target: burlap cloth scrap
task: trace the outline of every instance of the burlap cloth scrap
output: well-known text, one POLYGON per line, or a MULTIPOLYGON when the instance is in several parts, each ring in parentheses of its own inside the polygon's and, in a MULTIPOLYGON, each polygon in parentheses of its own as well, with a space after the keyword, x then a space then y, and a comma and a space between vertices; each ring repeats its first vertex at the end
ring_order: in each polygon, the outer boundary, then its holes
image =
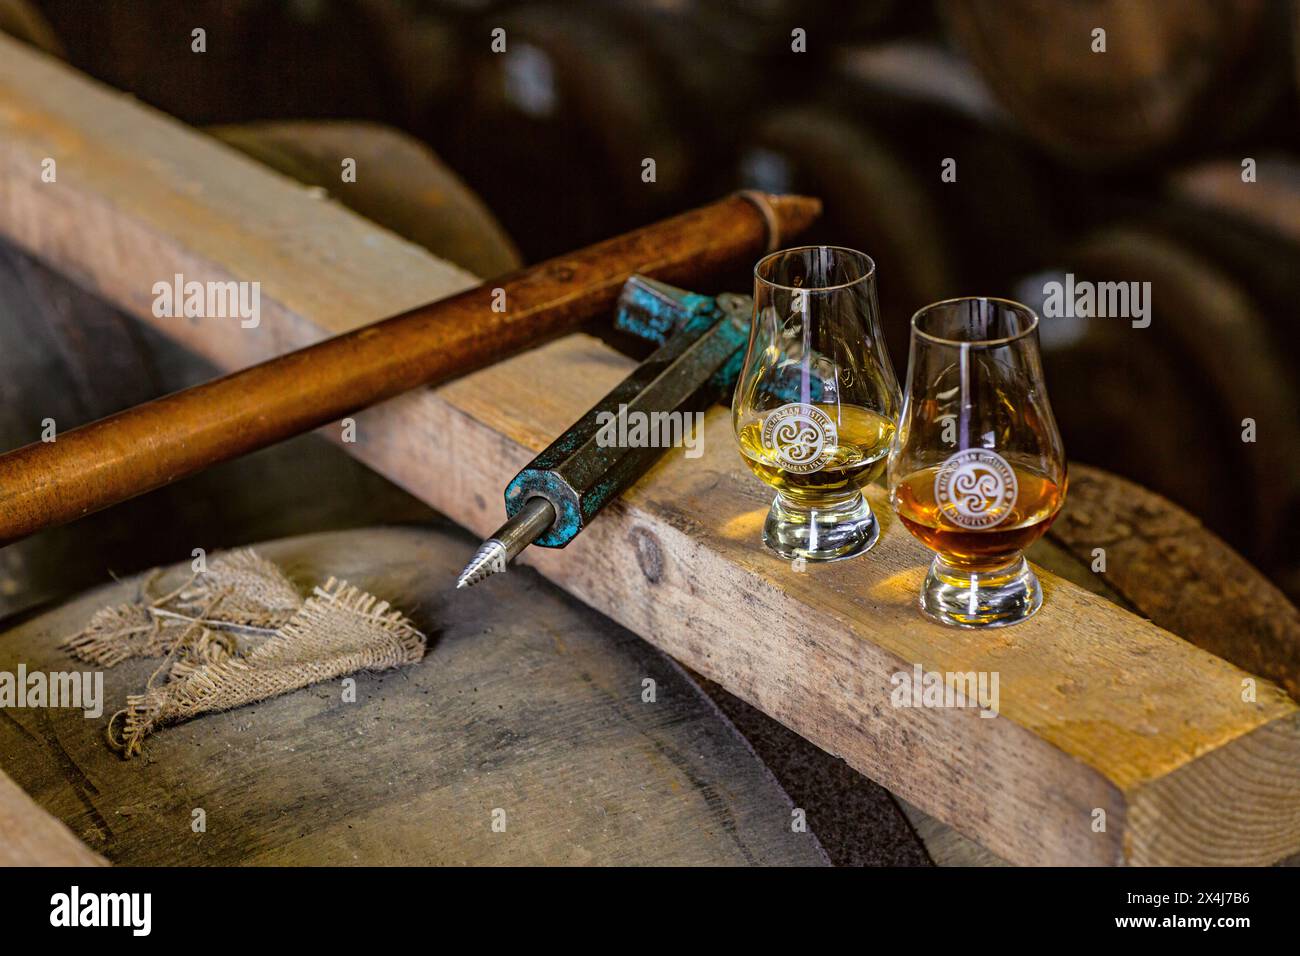
POLYGON ((425 651, 425 636, 387 602, 332 577, 304 600, 279 568, 249 549, 214 556, 207 570, 194 574, 183 586, 155 598, 150 592, 161 572, 148 576, 136 601, 98 610, 83 630, 65 639, 60 645, 80 660, 106 667, 137 657, 164 657, 141 694, 127 696, 127 706, 112 717, 106 730, 110 745, 126 758, 139 754, 144 738, 163 725, 247 704, 362 670, 382 670, 420 661, 425 651))

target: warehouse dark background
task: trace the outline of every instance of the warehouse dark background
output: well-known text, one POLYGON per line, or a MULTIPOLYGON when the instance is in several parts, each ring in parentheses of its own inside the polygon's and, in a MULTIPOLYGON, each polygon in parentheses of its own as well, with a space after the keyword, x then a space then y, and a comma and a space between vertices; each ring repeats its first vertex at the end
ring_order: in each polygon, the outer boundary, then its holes
POLYGON ((862 248, 877 259, 886 330, 899 368, 905 364, 908 316, 922 304, 957 294, 1005 295, 1037 304, 1046 281, 1066 273, 1098 280, 1152 282, 1155 320, 1144 330, 1117 318, 1043 320, 1049 387, 1070 457, 1118 472, 1179 502, 1247 556, 1295 598, 1300 590, 1300 384, 1296 330, 1300 296, 1300 5, 1279 0, 1195 0, 867 2, 661 2, 511 3, 402 0, 227 0, 104 2, 29 0, 72 65, 200 127, 290 119, 368 120, 401 129, 430 146, 486 204, 527 262, 559 253, 742 187, 806 191, 826 200, 827 216, 809 239, 862 248), (206 53, 191 52, 191 30, 206 30, 206 53), (507 55, 492 52, 492 30, 505 30, 507 55), (941 163, 956 159, 957 182, 941 181, 941 163), (1240 438, 1246 417, 1258 423, 1255 444, 1240 438), (1257 182, 1240 179, 1245 158, 1256 160, 1257 182), (1096 27, 1106 29, 1106 52, 1092 51, 1096 27), (644 159, 655 159, 655 182, 642 181, 644 159), (791 50, 798 29, 807 51, 791 50))

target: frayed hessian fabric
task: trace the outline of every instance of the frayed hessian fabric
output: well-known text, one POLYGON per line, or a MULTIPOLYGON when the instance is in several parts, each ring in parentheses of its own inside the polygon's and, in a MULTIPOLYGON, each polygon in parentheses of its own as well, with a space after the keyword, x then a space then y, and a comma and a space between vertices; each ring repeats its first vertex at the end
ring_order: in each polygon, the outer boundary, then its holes
POLYGON ((125 660, 136 657, 153 657, 166 653, 167 643, 166 627, 171 623, 155 615, 153 606, 142 604, 122 604, 104 608, 96 613, 83 630, 65 639, 60 646, 81 660, 106 667, 111 667, 125 660))
POLYGON ((228 622, 268 628, 278 627, 288 621, 303 605, 303 600, 295 587, 275 564, 262 558, 249 548, 216 556, 209 571, 195 577, 178 595, 177 608, 181 611, 199 612, 218 594, 222 595, 219 619, 228 622))
POLYGON ((183 586, 156 598, 149 593, 162 572, 151 573, 142 584, 142 596, 136 603, 111 606, 96 613, 84 629, 66 640, 60 645, 82 661, 109 667, 135 657, 166 656, 185 634, 202 643, 208 640, 196 634, 199 629, 238 625, 270 631, 286 622, 304 603, 297 590, 277 566, 247 549, 214 556, 207 570, 194 574, 183 586))
POLYGON ((97 612, 86 629, 62 643, 75 657, 109 666, 135 656, 166 656, 141 694, 128 696, 127 706, 110 720, 107 735, 110 745, 127 759, 139 753, 144 739, 158 728, 210 712, 233 708, 362 670, 381 670, 417 662, 424 654, 427 639, 402 614, 374 596, 333 577, 304 601, 279 569, 249 550, 214 559, 211 569, 170 594, 133 605, 119 605, 97 612), (165 672, 166 682, 155 686, 155 680, 165 672))

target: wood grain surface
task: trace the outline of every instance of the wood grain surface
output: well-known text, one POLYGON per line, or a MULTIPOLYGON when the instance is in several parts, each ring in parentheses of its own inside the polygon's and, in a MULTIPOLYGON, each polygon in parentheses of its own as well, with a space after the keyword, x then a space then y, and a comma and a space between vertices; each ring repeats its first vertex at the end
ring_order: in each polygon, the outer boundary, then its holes
MULTIPOLYGON (((1297 768, 1273 748, 1296 745, 1296 705, 1267 681, 1256 680, 1256 701, 1242 701, 1245 672, 1053 575, 1043 573, 1048 605, 1040 616, 1013 629, 981 633, 940 628, 921 619, 914 606, 927 553, 897 526, 880 491, 870 494, 886 531, 870 559, 795 570, 760 549, 757 538, 769 495, 737 462, 728 414, 719 408, 706 420, 703 458, 668 457, 569 549, 528 556, 548 577, 917 805, 1015 862, 1192 862, 1209 859, 1261 862, 1286 855, 1296 835, 1297 768), (1001 683, 1000 717, 987 721, 968 710, 898 709, 890 706, 890 675, 918 664, 933 672, 998 671, 1001 683), (1223 833, 1233 848, 1202 843, 1200 829, 1223 833), (1090 823, 1096 810, 1106 810, 1107 833, 1095 833, 1090 823), (1139 796, 1156 812, 1130 816, 1139 796), (1196 821, 1172 812, 1171 798, 1196 821)), ((489 532, 501 513, 489 497, 528 456, 510 460, 501 435, 535 449, 596 399, 627 364, 583 337, 573 337, 446 386, 436 394, 451 412, 436 430, 411 417, 406 430, 423 438, 401 456, 377 446, 379 457, 416 459, 399 482, 476 530, 489 532)))
MULTIPOLYGON (((158 662, 140 661, 104 671, 107 706, 98 720, 68 709, 0 710, 0 766, 102 856, 123 865, 352 864, 431 865, 826 865, 826 856, 812 831, 795 831, 790 800, 751 749, 667 657, 528 572, 508 575, 489 603, 460 600, 453 581, 469 536, 450 527, 365 529, 292 538, 258 547, 305 589, 334 574, 389 600, 431 638, 424 661, 395 671, 356 674, 356 703, 345 702, 339 680, 161 730, 148 741, 143 758, 124 762, 105 745, 102 727, 127 694, 139 691, 158 662), (205 831, 192 829, 196 808, 205 811, 205 831), (505 831, 492 829, 496 810, 504 811, 505 831)), ((103 605, 131 599, 139 580, 103 587, 0 635, 0 671, 84 669, 54 645, 103 605)), ((9 833, 4 810, 23 793, 0 788, 0 838, 9 833)), ((34 834, 47 858, 65 846, 34 834)))
POLYGON ((91 850, 64 825, 40 806, 4 772, 0 770, 0 866, 100 866, 105 864, 103 858, 91 850))
MULTIPOLYGON (((703 458, 669 455, 566 551, 530 553, 528 560, 565 589, 916 805, 1015 863, 1263 863, 1300 848, 1300 710, 1276 685, 1256 679, 1254 699, 1242 699, 1249 673, 1049 573, 1042 574, 1047 606, 1036 618, 1012 629, 971 633, 930 625, 914 609, 927 555, 893 520, 879 491, 871 496, 885 530, 870 559, 795 571, 762 550, 757 538, 770 493, 741 468, 725 411, 718 409, 705 421, 703 458), (937 672, 996 671, 1001 678, 999 717, 984 720, 971 709, 891 707, 891 675, 918 665, 937 672)), ((227 369, 339 332, 454 289, 465 276, 146 109, 112 96, 57 64, 0 40, 0 214, 11 236, 227 369), (254 334, 231 322, 153 319, 147 290, 158 275, 191 270, 260 281, 274 307, 254 334), (59 151, 68 189, 39 183, 39 155, 59 151)), ((502 520, 500 489, 517 470, 628 371, 630 361, 586 336, 573 336, 431 391, 411 393, 359 416, 354 454, 468 528, 488 533, 502 520)), ((457 597, 483 609, 493 598, 483 586, 457 597)))

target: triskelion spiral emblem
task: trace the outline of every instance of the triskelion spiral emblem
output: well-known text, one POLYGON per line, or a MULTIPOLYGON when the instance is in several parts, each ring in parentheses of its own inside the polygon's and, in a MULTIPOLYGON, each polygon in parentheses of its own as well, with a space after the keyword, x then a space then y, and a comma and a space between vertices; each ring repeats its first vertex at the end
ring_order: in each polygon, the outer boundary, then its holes
POLYGON ((837 430, 834 422, 824 411, 812 405, 800 403, 791 403, 773 410, 765 419, 761 435, 762 445, 782 468, 790 472, 804 474, 816 472, 824 467, 837 443, 837 430))
POLYGON ((1013 469, 1001 456, 987 449, 970 448, 950 456, 939 469, 934 482, 935 499, 945 518, 957 526, 968 529, 985 529, 998 525, 1010 515, 1018 493, 1018 483, 1013 469))

